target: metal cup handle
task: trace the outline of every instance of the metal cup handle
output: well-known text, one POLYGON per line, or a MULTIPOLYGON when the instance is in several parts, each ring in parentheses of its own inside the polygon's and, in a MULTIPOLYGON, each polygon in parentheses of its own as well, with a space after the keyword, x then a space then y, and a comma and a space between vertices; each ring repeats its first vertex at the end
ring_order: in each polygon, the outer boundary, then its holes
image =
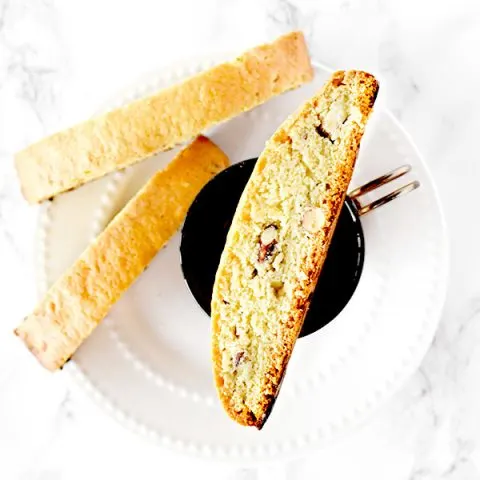
POLYGON ((406 164, 391 171, 355 189, 349 193, 349 196, 353 201, 357 209, 359 216, 364 215, 386 204, 399 197, 407 194, 420 187, 420 182, 415 180, 366 205, 362 205, 359 198, 364 195, 403 176, 411 171, 411 165, 406 164))

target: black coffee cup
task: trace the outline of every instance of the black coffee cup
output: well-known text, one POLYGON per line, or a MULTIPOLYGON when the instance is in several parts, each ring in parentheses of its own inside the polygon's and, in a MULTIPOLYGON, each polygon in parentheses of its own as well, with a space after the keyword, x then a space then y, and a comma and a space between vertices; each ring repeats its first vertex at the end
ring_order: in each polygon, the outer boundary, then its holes
MULTIPOLYGON (((192 204, 188 212, 182 231, 180 250, 183 274, 191 293, 206 314, 210 316, 210 304, 216 272, 225 243, 227 234, 240 197, 250 177, 257 159, 250 159, 233 165, 217 175, 205 185, 192 204)), ((419 182, 414 181, 367 205, 362 206, 359 197, 408 173, 412 167, 405 165, 354 190, 346 198, 301 332, 300 337, 308 335, 320 329, 334 319, 345 307, 353 295, 360 280, 365 256, 365 242, 360 217, 398 197, 420 187, 419 182)))

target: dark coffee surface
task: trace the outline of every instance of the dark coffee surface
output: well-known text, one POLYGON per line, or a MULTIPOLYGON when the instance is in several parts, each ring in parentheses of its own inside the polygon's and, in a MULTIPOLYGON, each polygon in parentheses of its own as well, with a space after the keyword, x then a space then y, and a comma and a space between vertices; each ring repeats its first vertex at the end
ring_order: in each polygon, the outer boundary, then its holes
MULTIPOLYGON (((228 231, 237 205, 244 188, 249 179, 257 159, 251 159, 234 165, 225 170, 212 179, 201 191, 190 208, 182 231, 181 252, 183 273, 191 292, 203 310, 210 316, 210 304, 215 276, 228 231)), ((364 252, 364 238, 359 218, 355 215, 355 206, 348 197, 343 208, 321 273, 300 336, 306 336, 320 329, 336 317, 344 308, 352 296, 358 284, 363 266, 364 252)))

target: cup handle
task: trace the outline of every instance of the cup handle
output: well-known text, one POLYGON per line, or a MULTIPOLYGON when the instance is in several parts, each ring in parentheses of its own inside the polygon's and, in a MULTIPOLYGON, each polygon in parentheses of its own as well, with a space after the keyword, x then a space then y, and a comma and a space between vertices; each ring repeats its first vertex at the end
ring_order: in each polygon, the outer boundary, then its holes
POLYGON ((364 215, 378 208, 403 195, 405 195, 420 187, 420 182, 415 180, 372 202, 363 206, 358 198, 364 195, 403 176, 411 171, 411 165, 406 164, 395 169, 390 172, 379 177, 355 189, 349 193, 349 197, 352 199, 357 209, 359 216, 364 215))

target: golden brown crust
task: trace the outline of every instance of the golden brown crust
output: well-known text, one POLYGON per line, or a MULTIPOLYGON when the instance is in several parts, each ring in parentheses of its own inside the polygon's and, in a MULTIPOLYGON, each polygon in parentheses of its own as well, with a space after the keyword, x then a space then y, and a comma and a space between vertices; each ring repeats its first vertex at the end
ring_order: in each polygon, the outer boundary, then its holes
MULTIPOLYGON (((377 81, 369 73, 354 71, 335 73, 318 93, 280 126, 261 155, 237 208, 217 273, 212 302, 212 353, 217 390, 222 403, 229 416, 240 424, 262 428, 276 398, 324 261, 348 188, 366 122, 373 106, 378 89, 377 81), (281 276, 293 275, 295 285, 283 304, 276 297, 258 296, 265 292, 257 285, 256 290, 250 285, 262 275, 259 271, 253 280, 249 273, 253 263, 243 251, 255 248, 253 239, 262 211, 268 212, 271 202, 268 196, 270 185, 276 196, 283 194, 277 179, 264 173, 275 163, 279 174, 289 166, 284 162, 296 162, 300 171, 309 173, 319 183, 323 180, 315 175, 328 178, 326 186, 312 196, 319 200, 325 216, 325 226, 317 235, 296 241, 307 246, 302 250, 285 246, 281 251, 295 260, 293 253, 303 256, 299 260, 300 268, 296 270, 286 264, 281 276), (242 360, 251 356, 254 364, 250 371, 241 371, 242 365, 231 364, 229 351, 242 351, 242 360), (322 170, 322 155, 314 157, 316 145, 322 145, 327 155, 334 150, 331 144, 338 148, 335 160, 322 170), (348 115, 342 116, 344 112, 335 110, 336 100, 348 97, 348 115), (258 323, 258 316, 263 316, 267 327, 263 332, 244 318, 250 318, 258 323), (237 335, 237 329, 249 330, 248 342, 242 342, 241 335, 237 335), (255 312, 269 312, 271 307, 276 312, 273 323, 269 323, 267 314, 255 312), (312 131, 317 131, 323 143, 312 137, 312 131), (241 375, 246 375, 245 387, 241 375), (240 396, 236 391, 243 388, 240 396), (312 144, 315 148, 308 152, 312 144), (233 329, 235 335, 229 335, 233 329)), ((282 224, 282 217, 278 215, 279 235, 286 224, 302 233, 288 217, 282 224)), ((270 223, 272 215, 267 213, 263 223, 270 223)), ((287 215, 294 219, 296 214, 293 208, 287 215)), ((288 176, 288 183, 295 184, 295 178, 288 176)), ((282 240, 279 236, 278 244, 280 250, 282 240)), ((316 188, 316 181, 311 184, 316 188)))
POLYGON ((156 173, 117 215, 106 228, 78 259, 50 289, 36 308, 15 331, 44 367, 51 370, 61 368, 105 316, 113 305, 144 270, 156 254, 179 228, 191 203, 204 185, 217 173, 228 165, 227 156, 206 137, 199 137, 178 154, 165 170, 156 173))
POLYGON ((182 83, 163 90, 150 97, 138 100, 128 105, 55 134, 32 145, 17 154, 15 160, 23 194, 30 203, 40 202, 102 176, 112 171, 132 165, 157 152, 169 149, 175 145, 188 140, 216 124, 250 109, 287 90, 295 88, 310 80, 313 74, 306 45, 301 32, 293 32, 278 39, 270 44, 259 46, 248 51, 234 61, 222 64, 188 79, 182 83))

